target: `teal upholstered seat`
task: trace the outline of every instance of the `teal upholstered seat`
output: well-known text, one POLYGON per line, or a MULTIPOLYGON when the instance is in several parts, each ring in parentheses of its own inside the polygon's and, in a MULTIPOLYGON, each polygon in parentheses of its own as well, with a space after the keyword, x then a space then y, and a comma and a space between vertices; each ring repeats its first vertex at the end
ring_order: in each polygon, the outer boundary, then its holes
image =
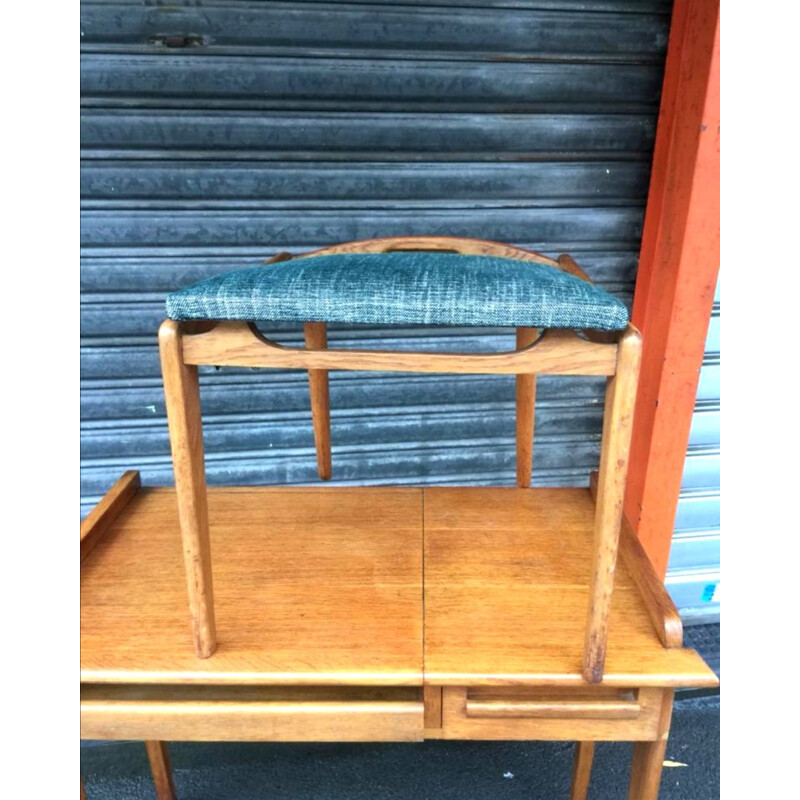
POLYGON ((361 253, 303 257, 218 275, 168 295, 167 314, 177 320, 201 319, 340 322, 345 323, 547 327, 612 330, 622 330, 629 320, 626 305, 605 291, 549 265, 509 258, 436 252, 403 251, 377 254, 361 253))

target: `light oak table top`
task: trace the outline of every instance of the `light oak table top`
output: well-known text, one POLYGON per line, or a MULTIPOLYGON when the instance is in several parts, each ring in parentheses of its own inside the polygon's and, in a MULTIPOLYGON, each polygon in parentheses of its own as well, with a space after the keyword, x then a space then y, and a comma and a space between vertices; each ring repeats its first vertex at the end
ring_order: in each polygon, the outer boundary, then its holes
MULTIPOLYGON (((431 488, 425 490, 425 674, 427 683, 442 685, 586 685, 581 675, 592 550, 594 502, 588 489, 431 488)), ((657 636, 641 596, 623 557, 617 564, 603 686, 716 686, 716 676, 693 650, 664 647, 657 636)))
POLYGON ((81 661, 83 682, 127 682, 265 684, 413 685, 422 683, 422 492, 414 489, 281 489, 209 489, 209 509, 219 648, 210 659, 197 659, 192 642, 176 500, 172 489, 141 489, 83 563, 81 661))
MULTIPOLYGON (((594 504, 587 489, 428 488, 243 488, 209 489, 209 508, 219 647, 210 659, 196 658, 192 643, 175 495, 172 489, 139 489, 81 565, 81 674, 83 683, 402 686, 426 683, 442 685, 585 685, 581 673, 594 504)), ((604 684, 611 686, 716 686, 716 677, 694 651, 664 647, 656 634, 634 580, 620 558, 610 629, 604 684)))

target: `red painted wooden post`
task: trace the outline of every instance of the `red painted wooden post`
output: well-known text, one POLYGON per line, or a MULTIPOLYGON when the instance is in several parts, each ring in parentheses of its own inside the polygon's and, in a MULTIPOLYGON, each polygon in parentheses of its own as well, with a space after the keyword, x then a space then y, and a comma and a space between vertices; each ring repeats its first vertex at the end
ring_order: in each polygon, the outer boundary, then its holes
POLYGON ((629 470, 625 509, 659 575, 665 576, 699 376, 719 266, 719 0, 675 0, 672 23, 632 318, 643 334, 643 353, 629 470))

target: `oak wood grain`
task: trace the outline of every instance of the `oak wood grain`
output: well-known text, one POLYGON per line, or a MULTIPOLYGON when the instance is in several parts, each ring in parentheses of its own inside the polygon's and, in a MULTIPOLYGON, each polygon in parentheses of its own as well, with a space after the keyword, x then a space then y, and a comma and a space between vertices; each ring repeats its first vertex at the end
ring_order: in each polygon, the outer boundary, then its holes
MULTIPOLYGON (((596 711, 599 700, 579 688, 574 688, 563 694, 564 703, 572 693, 573 704, 568 713, 561 716, 523 716, 513 713, 507 715, 471 716, 468 709, 471 700, 480 703, 483 689, 459 687, 444 687, 442 735, 443 739, 492 740, 534 740, 629 741, 650 740, 656 738, 661 715, 663 690, 658 688, 642 688, 638 690, 639 713, 632 717, 598 717, 596 711), (579 712, 580 704, 584 705, 585 714, 579 712)), ((535 702, 548 699, 541 689, 518 687, 503 687, 504 699, 509 705, 535 702)))
POLYGON ((556 260, 558 265, 561 270, 588 283, 592 284, 593 282, 589 276, 585 272, 569 254, 560 254, 556 260))
POLYGON ((683 646, 683 629, 681 617, 664 585, 658 577, 653 566, 626 516, 622 516, 620 550, 624 561, 639 590, 649 616, 663 645, 669 648, 679 648, 683 646))
POLYGON ((641 355, 641 335, 630 325, 619 341, 616 374, 609 379, 606 395, 600 463, 598 478, 591 577, 586 627, 583 675, 587 681, 595 683, 602 681, 616 565, 631 436, 641 355))
MULTIPOLYGON (((681 618, 665 586, 656 573, 627 516, 623 514, 620 533, 620 553, 639 591, 657 635, 665 647, 683 647, 683 630, 681 618)), ((597 473, 593 471, 590 475, 590 491, 596 497, 597 481, 597 473)))
MULTIPOLYGON (((595 507, 588 489, 543 489, 427 487, 424 491, 425 543, 425 682, 431 685, 478 687, 490 685, 587 686, 582 674, 586 608, 589 592, 595 507)), ((619 560, 609 622, 607 654, 603 685, 627 688, 646 686, 716 686, 717 678, 694 651, 681 648, 664 648, 655 632, 640 593, 625 564, 619 560)))
POLYGON ((425 708, 425 730, 437 730, 442 728, 442 695, 443 691, 442 687, 425 685, 423 689, 423 697, 425 708))
POLYGON ((80 527, 80 540, 81 562, 85 559, 140 488, 141 484, 139 471, 131 470, 125 472, 115 483, 101 500, 83 520, 80 527))
POLYGON ((675 691, 665 690, 662 696, 662 704, 657 736, 651 741, 636 742, 634 746, 628 800, 657 800, 670 726, 675 691))
POLYGON ((488 689, 468 691, 466 706, 466 716, 473 718, 533 718, 636 719, 642 711, 636 694, 630 690, 619 690, 594 696, 575 690, 560 693, 541 691, 536 694, 525 694, 488 689))
POLYGON ((201 416, 197 367, 183 363, 181 351, 181 324, 168 319, 159 328, 159 347, 163 378, 178 509, 187 583, 194 649, 199 658, 208 658, 215 651, 217 644, 204 460, 201 416))
MULTIPOLYGON (((329 480, 331 476, 330 402, 328 372, 324 370, 308 370, 311 408, 319 478, 323 480, 329 480)), ((306 348, 310 349, 323 350, 327 349, 327 327, 325 323, 310 322, 304 324, 304 335, 306 348)))
MULTIPOLYGON (((532 466, 536 388, 536 376, 532 374, 522 374, 516 376, 516 457, 517 485, 524 488, 530 486, 532 474, 532 466)), ((540 335, 538 329, 521 327, 516 329, 516 341, 517 349, 522 349, 534 343, 540 335)))
POLYGON ((173 489, 141 489, 124 515, 84 562, 81 572, 81 661, 83 682, 275 684, 422 685, 422 495, 419 489, 320 487, 208 489, 210 534, 215 556, 215 593, 220 632, 219 647, 212 659, 195 658, 186 619, 186 601, 176 497, 173 489))
POLYGON ((421 372, 468 374, 510 374, 533 373, 567 375, 613 375, 617 364, 617 344, 596 344, 580 337, 573 331, 550 329, 529 346, 520 350, 489 354, 370 351, 353 349, 309 350, 282 346, 265 338, 252 323, 240 321, 223 321, 206 333, 184 336, 182 346, 183 362, 188 365, 298 368, 312 370, 344 369, 349 370, 421 372))
POLYGON ((658 796, 664 759, 666 754, 667 740, 643 741, 634 743, 633 755, 628 796, 629 800, 657 800, 658 796))
POLYGON ((423 704, 420 689, 375 689, 330 687, 188 687, 153 687, 92 686, 81 688, 81 734, 84 738, 105 739, 157 737, 190 741, 421 741, 423 728, 423 704))
POLYGON ((511 258, 559 267, 558 262, 540 253, 493 241, 461 237, 414 236, 416 237, 388 237, 354 241, 338 244, 303 254, 303 257, 321 256, 345 253, 381 253, 406 250, 433 251, 446 251, 463 254, 492 256, 511 258))
POLYGON ((286 251, 282 251, 262 261, 262 264, 267 264, 278 263, 290 260, 295 256, 291 253, 286 251))
POLYGON ((244 704, 250 703, 271 704, 278 706, 303 705, 308 707, 313 714, 315 707, 323 707, 327 704, 417 702, 423 698, 423 686, 369 686, 218 684, 82 683, 80 689, 81 703, 85 705, 118 703, 135 705, 140 703, 171 704, 193 703, 210 705, 223 703, 244 704))
POLYGON ((571 783, 569 800, 586 800, 589 786, 594 755, 595 743, 590 741, 580 741, 576 743, 571 783))
MULTIPOLYGON (((588 489, 411 488, 256 488, 209 489, 210 534, 215 547, 218 613, 225 626, 215 658, 204 660, 193 657, 185 617, 185 597, 174 489, 142 489, 82 565, 82 678, 83 682, 128 683, 419 685, 423 680, 422 523, 424 495, 425 606, 424 611, 425 682, 432 686, 587 686, 581 674, 585 610, 588 597, 594 506, 588 489)), ((717 686, 718 680, 695 652, 661 646, 635 582, 621 559, 612 606, 604 686, 717 686)))
POLYGON ((145 746, 155 787, 157 800, 176 800, 176 794, 174 785, 169 752, 165 742, 156 740, 145 740, 145 746))

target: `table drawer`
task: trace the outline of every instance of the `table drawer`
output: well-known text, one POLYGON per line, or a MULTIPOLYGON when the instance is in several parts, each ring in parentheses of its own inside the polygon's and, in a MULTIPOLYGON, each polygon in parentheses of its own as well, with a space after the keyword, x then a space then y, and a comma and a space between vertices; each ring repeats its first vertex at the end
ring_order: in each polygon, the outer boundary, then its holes
POLYGON ((92 684, 81 687, 81 737, 87 739, 126 739, 204 741, 414 741, 423 739, 423 706, 420 688, 294 687, 133 686, 92 684))
POLYGON ((655 738, 661 713, 663 689, 621 689, 601 687, 567 689, 506 687, 478 688, 444 687, 442 698, 442 737, 458 739, 515 739, 642 740, 655 738))

